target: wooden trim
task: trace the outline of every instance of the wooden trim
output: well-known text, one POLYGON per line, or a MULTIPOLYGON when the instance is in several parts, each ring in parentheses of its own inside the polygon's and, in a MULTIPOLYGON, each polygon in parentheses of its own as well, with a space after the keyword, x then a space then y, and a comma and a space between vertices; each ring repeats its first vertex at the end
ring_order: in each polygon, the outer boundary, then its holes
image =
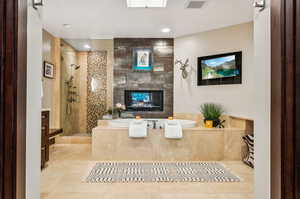
POLYGON ((282 0, 272 0, 271 5, 271 68, 271 198, 276 199, 281 199, 281 180, 282 182, 281 167, 281 133, 283 124, 282 119, 282 87, 281 89, 282 81, 282 63, 281 65, 282 57, 282 39, 282 35, 281 30, 283 29, 282 25, 281 10, 282 5, 281 4, 282 0))
POLYGON ((298 0, 272 0, 271 5, 271 24, 272 44, 271 49, 272 53, 271 68, 271 125, 271 192, 271 199, 299 199, 299 187, 296 182, 299 182, 299 172, 296 168, 296 163, 300 156, 295 154, 299 147, 300 141, 299 135, 300 131, 300 121, 296 119, 300 112, 300 55, 299 57, 300 42, 299 38, 300 32, 300 9, 298 0), (298 143, 295 142, 298 135, 298 143))
POLYGON ((299 119, 300 113, 300 4, 298 0, 295 7, 296 12, 295 15, 296 20, 295 25, 295 29, 296 31, 294 35, 295 35, 295 54, 296 58, 295 63, 296 68, 295 71, 296 76, 295 81, 295 93, 296 91, 295 102, 296 106, 295 111, 295 148, 296 146, 295 153, 295 197, 296 199, 300 198, 300 146, 300 123, 299 119))
POLYGON ((0 36, 1 63, 0 82, 0 136, 0 188, 0 197, 4 199, 25 199, 25 175, 26 128, 26 91, 27 55, 26 51, 27 31, 27 0, 0 0, 0 36))
POLYGON ((4 195, 4 159, 2 158, 1 157, 4 157, 4 139, 3 135, 4 131, 3 132, 4 117, 3 119, 4 114, 2 112, 4 103, 3 102, 4 98, 3 89, 3 75, 4 77, 3 71, 4 59, 3 61, 4 53, 4 47, 3 43, 5 34, 4 33, 4 14, 5 12, 4 1, 0 1, 0 194, 0 198, 3 199, 4 195))

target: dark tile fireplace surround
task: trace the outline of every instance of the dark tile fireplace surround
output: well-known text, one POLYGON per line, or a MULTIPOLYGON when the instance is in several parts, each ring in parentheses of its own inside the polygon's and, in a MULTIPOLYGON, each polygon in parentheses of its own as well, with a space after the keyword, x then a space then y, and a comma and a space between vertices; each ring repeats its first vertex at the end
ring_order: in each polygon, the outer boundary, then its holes
POLYGON ((127 104, 127 111, 139 116, 150 118, 164 118, 173 115, 173 89, 174 49, 174 43, 173 39, 159 39, 123 38, 115 38, 114 43, 114 104, 118 103, 127 104), (136 71, 132 69, 133 55, 133 50, 136 48, 143 48, 152 49, 153 53, 153 59, 154 61, 153 66, 159 66, 164 68, 164 71, 136 71), (134 98, 132 101, 132 95, 134 92, 134 98))

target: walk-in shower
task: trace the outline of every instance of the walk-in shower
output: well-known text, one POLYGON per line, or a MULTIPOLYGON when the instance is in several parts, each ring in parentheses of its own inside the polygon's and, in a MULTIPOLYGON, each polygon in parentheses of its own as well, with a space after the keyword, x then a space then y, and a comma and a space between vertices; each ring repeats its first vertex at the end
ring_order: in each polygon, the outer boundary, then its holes
POLYGON ((71 74, 68 80, 65 81, 65 83, 67 87, 67 95, 66 114, 68 115, 72 114, 72 104, 80 101, 79 96, 78 88, 75 83, 75 79, 74 72, 80 68, 80 65, 72 64, 70 65, 71 69, 71 74))

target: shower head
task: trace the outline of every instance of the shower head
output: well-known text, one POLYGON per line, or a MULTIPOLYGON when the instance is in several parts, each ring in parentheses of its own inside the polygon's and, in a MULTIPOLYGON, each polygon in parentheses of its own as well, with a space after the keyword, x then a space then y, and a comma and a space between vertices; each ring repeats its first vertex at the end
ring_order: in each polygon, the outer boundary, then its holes
POLYGON ((80 67, 80 65, 72 64, 71 63, 71 67, 74 67, 75 70, 78 70, 80 67))

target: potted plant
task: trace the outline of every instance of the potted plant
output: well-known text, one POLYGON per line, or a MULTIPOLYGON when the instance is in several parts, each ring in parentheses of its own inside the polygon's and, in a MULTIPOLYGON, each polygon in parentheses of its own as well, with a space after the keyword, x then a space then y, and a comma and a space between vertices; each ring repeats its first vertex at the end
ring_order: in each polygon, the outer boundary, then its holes
POLYGON ((205 122, 206 126, 212 128, 212 127, 216 127, 220 125, 222 125, 222 123, 220 120, 220 118, 224 112, 224 110, 222 106, 218 104, 210 103, 206 103, 202 105, 201 106, 201 110, 200 110, 203 115, 204 119, 204 124, 205 122), (210 125, 211 124, 213 125, 210 125))

